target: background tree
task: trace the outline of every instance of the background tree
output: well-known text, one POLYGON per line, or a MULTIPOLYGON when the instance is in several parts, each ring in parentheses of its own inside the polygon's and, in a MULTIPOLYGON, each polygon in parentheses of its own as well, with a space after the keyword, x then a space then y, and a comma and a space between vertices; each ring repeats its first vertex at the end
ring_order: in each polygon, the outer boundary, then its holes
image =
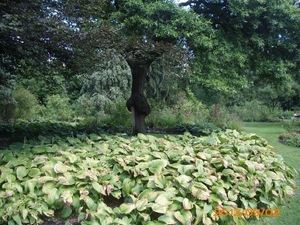
POLYGON ((299 9, 293 2, 281 0, 262 1, 260 0, 249 1, 227 0, 217 1, 191 0, 180 4, 183 6, 188 6, 199 15, 212 21, 212 28, 215 30, 217 39, 213 40, 214 46, 208 54, 204 54, 195 48, 195 63, 193 64, 196 71, 196 83, 202 86, 217 89, 225 89, 236 91, 239 86, 243 91, 243 88, 251 88, 259 83, 268 84, 278 89, 287 90, 292 88, 291 83, 299 78, 299 34, 298 36, 300 14, 299 9), (213 66, 213 61, 217 66, 213 66), (214 79, 205 79, 209 77, 214 79))
POLYGON ((186 44, 186 39, 193 34, 200 39, 207 40, 208 28, 207 24, 194 14, 180 8, 172 1, 147 1, 136 0, 132 1, 114 1, 113 7, 115 11, 110 16, 114 30, 118 32, 120 46, 114 46, 124 57, 131 69, 132 81, 131 95, 126 104, 128 109, 132 112, 133 124, 133 134, 142 133, 146 133, 145 122, 145 118, 150 112, 150 107, 144 95, 144 88, 147 73, 151 64, 164 54, 171 53, 175 46, 182 46, 186 44))
MULTIPOLYGON (((76 106, 82 113, 82 115, 89 116, 97 115, 99 112, 104 110, 105 105, 109 104, 113 101, 123 99, 124 101, 130 96, 131 76, 131 72, 129 66, 121 55, 111 53, 111 56, 102 62, 97 64, 95 67, 95 71, 91 73, 86 73, 81 75, 80 78, 82 82, 82 87, 80 92, 80 96, 77 100, 76 106)), ((106 52, 105 55, 109 55, 106 52)))

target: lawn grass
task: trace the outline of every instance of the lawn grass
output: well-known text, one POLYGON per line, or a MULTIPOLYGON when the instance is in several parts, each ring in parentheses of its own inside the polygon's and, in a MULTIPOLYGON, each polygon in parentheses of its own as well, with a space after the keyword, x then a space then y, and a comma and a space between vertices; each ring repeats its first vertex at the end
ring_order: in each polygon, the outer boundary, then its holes
POLYGON ((285 205, 279 207, 280 209, 280 213, 279 217, 263 217, 258 221, 254 221, 249 224, 254 225, 285 225, 300 224, 300 162, 300 148, 292 147, 281 144, 278 140, 280 133, 286 132, 283 128, 281 123, 262 123, 254 122, 252 123, 243 123, 244 131, 247 132, 255 133, 268 141, 268 143, 274 147, 275 152, 281 155, 289 165, 293 166, 299 173, 295 180, 298 187, 295 192, 295 196, 287 198, 285 201, 285 205))

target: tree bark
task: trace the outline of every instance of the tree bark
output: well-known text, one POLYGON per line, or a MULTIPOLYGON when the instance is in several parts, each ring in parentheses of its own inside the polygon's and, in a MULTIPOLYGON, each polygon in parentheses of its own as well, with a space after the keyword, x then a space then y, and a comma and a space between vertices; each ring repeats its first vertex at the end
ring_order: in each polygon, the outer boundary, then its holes
POLYGON ((132 84, 131 95, 129 99, 127 100, 126 105, 129 111, 131 111, 132 115, 132 133, 133 135, 137 135, 139 133, 146 133, 145 120, 146 116, 150 114, 150 107, 144 94, 144 87, 146 80, 147 71, 148 71, 150 65, 130 60, 127 60, 128 63, 131 69, 132 77, 132 84))

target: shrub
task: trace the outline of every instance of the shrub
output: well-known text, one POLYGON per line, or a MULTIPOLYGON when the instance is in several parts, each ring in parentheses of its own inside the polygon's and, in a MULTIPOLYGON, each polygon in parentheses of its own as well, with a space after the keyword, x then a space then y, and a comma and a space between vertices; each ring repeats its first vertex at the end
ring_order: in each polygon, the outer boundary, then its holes
POLYGON ((14 119, 18 119, 33 120, 41 118, 44 112, 45 112, 45 108, 41 105, 40 106, 38 99, 28 90, 23 88, 19 88, 14 91, 13 96, 16 102, 16 107, 14 111, 14 119))
POLYGON ((91 97, 85 94, 81 95, 75 102, 74 100, 73 106, 75 113, 77 117, 86 117, 95 116, 98 111, 100 111, 95 103, 91 97))
POLYGON ((281 109, 277 108, 271 108, 265 105, 261 102, 257 100, 252 100, 254 101, 247 101, 243 104, 239 106, 235 106, 231 109, 233 114, 237 115, 242 121, 249 122, 255 122, 253 121, 260 122, 267 122, 279 121, 281 116, 283 115, 283 111, 281 109))
POLYGON ((48 119, 62 121, 72 121, 72 120, 74 116, 74 112, 69 101, 69 98, 67 97, 62 96, 58 94, 54 95, 52 95, 47 97, 46 106, 47 110, 46 111, 46 116, 48 119))
POLYGON ((290 120, 285 120, 283 123, 283 128, 289 132, 299 132, 300 130, 300 119, 294 119, 290 120))
POLYGON ((284 144, 290 146, 296 147, 300 147, 300 134, 295 132, 290 132, 292 133, 284 133, 279 136, 279 140, 284 144))
POLYGON ((105 105, 104 110, 104 114, 102 118, 100 118, 100 123, 102 124, 106 124, 110 126, 130 126, 131 124, 131 114, 128 110, 126 106, 126 102, 124 99, 120 99, 118 100, 112 101, 112 102, 105 105))
POLYGON ((284 162, 283 158, 275 153, 265 140, 253 134, 243 134, 236 131, 227 130, 226 132, 214 133, 207 137, 196 137, 189 134, 159 138, 152 136, 139 135, 135 137, 84 135, 74 138, 70 137, 63 139, 57 137, 50 139, 40 136, 41 145, 36 142, 28 142, 22 145, 11 146, 9 150, 1 151, 0 164, 1 171, 0 178, 1 187, 0 194, 1 199, 0 218, 0 223, 17 224, 28 223, 37 224, 42 222, 40 218, 59 216, 66 219, 73 214, 77 214, 81 225, 96 224, 108 225, 117 224, 131 224, 142 225, 159 224, 163 225, 172 224, 207 224, 218 225, 237 224, 246 225, 248 219, 253 217, 243 214, 239 216, 218 216, 218 210, 255 209, 261 210, 268 208, 273 209, 283 202, 286 195, 293 195, 295 170, 284 162))

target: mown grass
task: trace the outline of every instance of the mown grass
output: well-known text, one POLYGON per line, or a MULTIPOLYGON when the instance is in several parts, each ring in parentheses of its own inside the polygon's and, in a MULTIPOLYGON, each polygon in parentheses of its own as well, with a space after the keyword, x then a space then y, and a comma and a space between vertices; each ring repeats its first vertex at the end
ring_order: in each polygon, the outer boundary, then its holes
POLYGON ((297 184, 298 188, 295 192, 295 196, 287 198, 285 201, 285 205, 280 206, 280 213, 279 217, 263 217, 258 221, 254 221, 249 224, 254 225, 277 225, 300 224, 300 177, 300 148, 292 147, 281 144, 278 140, 280 133, 286 132, 283 127, 281 123, 265 123, 254 122, 250 123, 243 123, 244 131, 248 132, 255 133, 260 136, 267 140, 274 148, 275 152, 281 155, 289 165, 293 166, 297 170, 298 174, 295 180, 297 184))

